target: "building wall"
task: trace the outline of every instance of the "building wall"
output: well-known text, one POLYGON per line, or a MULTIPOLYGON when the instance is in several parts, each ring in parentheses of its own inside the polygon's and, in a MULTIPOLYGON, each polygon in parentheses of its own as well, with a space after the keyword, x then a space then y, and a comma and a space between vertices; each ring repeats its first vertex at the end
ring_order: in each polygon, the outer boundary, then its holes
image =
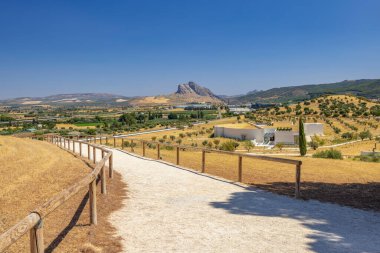
POLYGON ((295 144, 295 140, 294 136, 295 136, 293 131, 276 131, 275 134, 275 144, 279 143, 288 144, 295 144))
POLYGON ((244 136, 246 140, 252 140, 256 139, 257 142, 263 142, 264 133, 264 129, 245 129, 231 128, 219 126, 215 126, 214 129, 214 133, 216 137, 224 137, 229 138, 238 139, 242 140, 244 136))
POLYGON ((321 123, 304 123, 304 127, 305 133, 306 136, 323 135, 323 124, 321 123))

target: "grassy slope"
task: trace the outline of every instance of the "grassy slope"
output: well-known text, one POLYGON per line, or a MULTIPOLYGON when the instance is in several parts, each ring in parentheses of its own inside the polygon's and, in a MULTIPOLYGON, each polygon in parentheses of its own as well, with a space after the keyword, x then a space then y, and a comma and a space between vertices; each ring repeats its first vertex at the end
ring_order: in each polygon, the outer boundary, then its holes
MULTIPOLYGON (((55 146, 45 142, 11 137, 0 137, 0 158, 2 165, 0 169, 0 183, 1 187, 0 196, 0 233, 5 231, 30 212, 62 190, 68 187, 90 172, 90 168, 81 160, 55 146)), ((121 203, 120 197, 124 194, 123 187, 119 182, 121 177, 117 174, 108 190, 112 198, 99 197, 98 203, 99 221, 101 225, 94 227, 87 226, 89 220, 88 213, 88 204, 82 207, 84 211, 81 215, 76 215, 77 220, 73 227, 67 227, 78 209, 82 200, 87 192, 87 189, 82 190, 66 203, 48 215, 44 222, 44 228, 45 246, 50 250, 54 249, 58 252, 75 252, 87 242, 95 240, 95 244, 115 252, 119 249, 118 240, 109 240, 109 235, 114 230, 106 220, 110 212, 120 207, 121 203), (117 191, 113 188, 118 187, 117 191)), ((25 235, 15 244, 6 252, 29 252, 29 236, 25 235)))

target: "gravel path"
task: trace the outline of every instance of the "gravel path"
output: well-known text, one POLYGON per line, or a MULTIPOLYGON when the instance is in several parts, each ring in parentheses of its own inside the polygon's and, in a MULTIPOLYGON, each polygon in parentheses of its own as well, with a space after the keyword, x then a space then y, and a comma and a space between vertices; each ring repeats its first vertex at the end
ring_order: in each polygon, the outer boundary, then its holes
POLYGON ((178 168, 162 163, 138 157, 114 150, 114 169, 121 173, 128 186, 128 198, 124 203, 124 207, 113 214, 111 220, 122 238, 125 252, 380 252, 380 214, 314 201, 302 201, 235 184, 228 181, 178 168))

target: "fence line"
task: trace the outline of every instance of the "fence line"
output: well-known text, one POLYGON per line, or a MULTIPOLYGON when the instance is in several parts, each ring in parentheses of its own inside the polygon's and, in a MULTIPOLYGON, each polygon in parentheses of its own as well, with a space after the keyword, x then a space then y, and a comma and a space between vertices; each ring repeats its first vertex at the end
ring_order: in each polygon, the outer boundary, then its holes
MULTIPOLYGON (((109 177, 112 178, 113 174, 113 156, 112 152, 107 150, 102 147, 88 143, 84 143, 88 145, 88 159, 90 159, 90 149, 92 148, 94 155, 96 150, 100 150, 102 154, 102 159, 97 162, 96 159, 96 155, 92 157, 95 166, 92 172, 88 174, 78 182, 65 189, 51 198, 2 234, 0 236, 0 252, 4 251, 29 231, 30 235, 30 253, 39 253, 44 252, 45 249, 43 235, 43 228, 44 218, 57 208, 60 206, 82 189, 88 186, 90 206, 90 224, 97 225, 96 185, 96 181, 98 177, 100 177, 101 185, 101 193, 106 195, 106 163, 108 160, 109 177)), ((61 148, 71 151, 75 154, 75 145, 79 142, 80 156, 82 156, 82 145, 84 142, 76 140, 72 140, 54 135, 47 135, 42 137, 42 139, 56 145, 61 148)), ((32 137, 32 139, 37 139, 36 137, 32 137)))
POLYGON ((180 151, 188 149, 197 150, 201 151, 202 155, 201 172, 205 174, 206 168, 206 153, 216 153, 230 155, 238 157, 238 181, 242 183, 243 167, 243 158, 250 158, 257 159, 274 162, 289 164, 295 165, 295 192, 294 196, 297 198, 301 197, 300 187, 301 181, 301 171, 302 161, 283 158, 267 156, 233 152, 214 149, 209 149, 205 148, 182 145, 177 145, 167 144, 155 141, 148 141, 140 139, 125 137, 111 136, 113 137, 104 136, 100 136, 100 138, 94 137, 85 137, 84 139, 88 142, 92 141, 96 144, 97 140, 102 144, 104 139, 105 143, 104 144, 112 146, 116 149, 116 139, 121 139, 121 148, 124 149, 124 141, 127 140, 133 142, 133 141, 141 143, 142 147, 142 154, 145 158, 146 154, 146 148, 147 144, 155 144, 157 149, 157 160, 160 160, 161 154, 160 155, 161 146, 170 146, 176 149, 176 164, 179 165, 180 163, 180 151), (108 140, 113 139, 111 143, 108 140))

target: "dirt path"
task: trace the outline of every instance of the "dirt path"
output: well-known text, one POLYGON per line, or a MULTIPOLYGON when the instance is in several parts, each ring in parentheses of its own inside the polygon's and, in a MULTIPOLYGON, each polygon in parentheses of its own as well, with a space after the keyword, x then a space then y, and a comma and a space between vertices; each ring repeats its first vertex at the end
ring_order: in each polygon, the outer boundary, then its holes
POLYGON ((380 252, 380 214, 314 201, 302 201, 234 184, 229 181, 181 169, 162 163, 141 158, 114 150, 114 168, 121 173, 123 178, 128 185, 128 198, 124 202, 124 207, 111 215, 111 222, 117 229, 119 234, 123 239, 124 252, 380 252))

